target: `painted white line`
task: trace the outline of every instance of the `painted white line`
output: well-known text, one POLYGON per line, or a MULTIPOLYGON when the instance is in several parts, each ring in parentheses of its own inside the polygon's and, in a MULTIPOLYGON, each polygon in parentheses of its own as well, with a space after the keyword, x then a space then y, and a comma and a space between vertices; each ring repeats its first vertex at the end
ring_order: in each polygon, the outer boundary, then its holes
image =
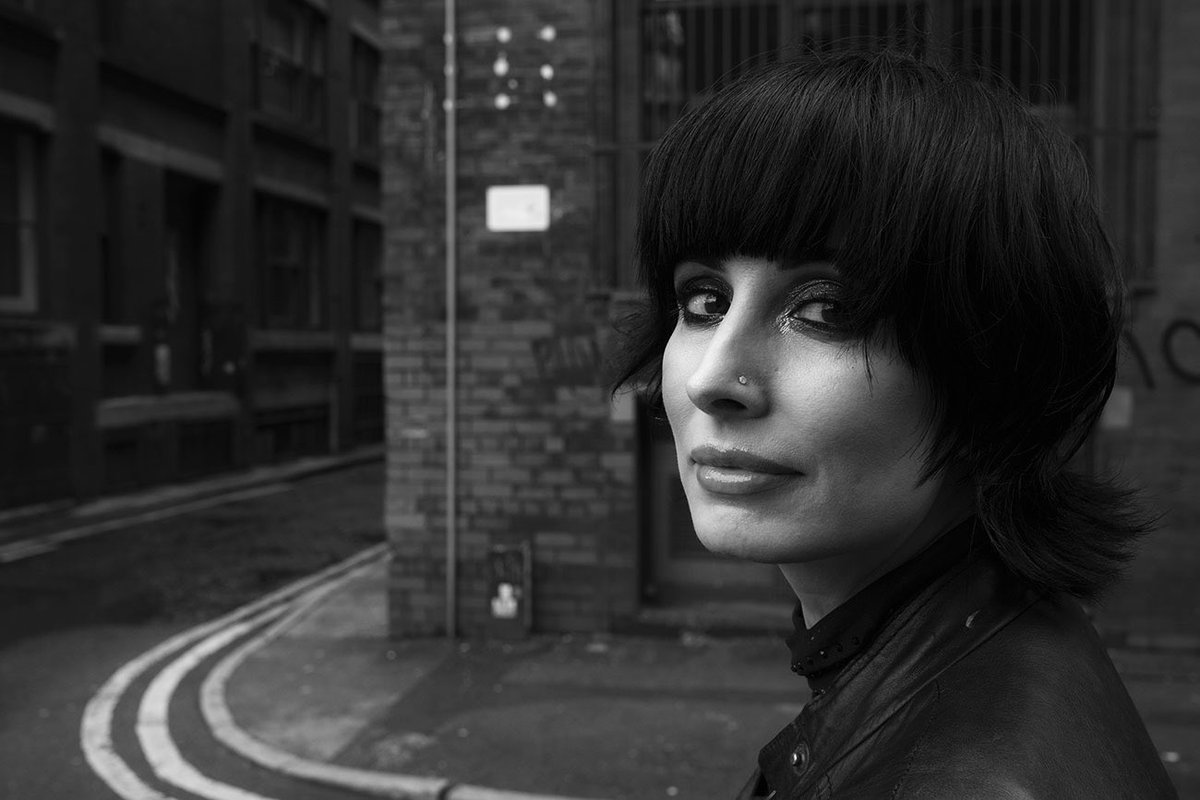
POLYGON ((0 511, 0 528, 21 520, 31 518, 60 509, 70 507, 70 501, 57 500, 44 503, 7 509, 0 511))
POLYGON ((273 607, 282 604, 335 577, 387 554, 387 544, 378 544, 328 568, 284 587, 215 620, 177 634, 119 668, 89 701, 84 712, 80 729, 81 745, 89 766, 124 800, 174 800, 144 783, 116 752, 112 737, 113 716, 118 703, 131 684, 155 664, 197 641, 273 607))
POLYGON ((170 700, 182 679, 203 661, 262 624, 274 619, 287 610, 287 606, 280 606, 266 611, 250 619, 233 624, 202 640, 161 670, 151 682, 140 703, 136 728, 137 737, 152 769, 158 777, 187 791, 212 800, 272 800, 262 795, 209 778, 201 773, 182 757, 170 734, 168 722, 170 700))
POLYGON ((57 549, 57 544, 41 540, 29 540, 17 542, 0 547, 0 563, 9 563, 48 552, 57 549))
POLYGON ((256 739, 238 725, 226 701, 226 688, 233 673, 250 655, 267 645, 310 613, 327 595, 373 566, 369 564, 353 574, 348 574, 334 584, 307 595, 287 614, 237 647, 211 670, 201 685, 200 702, 202 713, 214 738, 244 758, 268 769, 302 779, 382 797, 427 800, 440 797, 449 800, 584 800, 579 798, 496 789, 466 784, 450 784, 449 780, 350 768, 309 760, 256 739))
MULTIPOLYGON (((432 800, 441 796, 449 785, 445 779, 412 776, 351 768, 309 760, 269 745, 253 737, 237 724, 225 699, 226 689, 230 676, 250 655, 275 639, 305 616, 334 589, 362 573, 358 570, 323 590, 309 595, 287 615, 239 646, 212 669, 203 682, 200 692, 201 710, 210 730, 218 741, 244 758, 268 769, 301 779, 387 798, 410 798, 414 800, 432 800)), ((362 571, 372 568, 369 564, 362 571)))
POLYGON ((124 693, 133 682, 154 663, 198 638, 220 628, 223 621, 216 621, 192 629, 169 639, 120 668, 87 703, 81 724, 81 744, 87 761, 95 773, 124 800, 174 800, 168 796, 146 785, 116 752, 112 737, 112 723, 116 707, 124 693))
POLYGON ((520 791, 497 789, 466 784, 459 784, 452 787, 445 796, 447 800, 586 800, 583 798, 579 798, 529 793, 520 791))
POLYGON ((240 491, 218 495, 133 515, 77 527, 53 533, 40 540, 56 543, 61 543, 89 537, 99 534, 128 528, 132 526, 160 521, 207 508, 276 494, 292 490, 293 486, 289 484, 272 484, 264 486, 254 487, 240 491))

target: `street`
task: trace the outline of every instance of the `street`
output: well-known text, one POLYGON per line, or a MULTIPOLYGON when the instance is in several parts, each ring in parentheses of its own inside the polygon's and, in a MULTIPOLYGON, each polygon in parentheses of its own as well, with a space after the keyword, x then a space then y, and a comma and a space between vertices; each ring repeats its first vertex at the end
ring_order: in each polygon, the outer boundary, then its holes
MULTIPOLYGON (((251 498, 125 528, 65 544, 56 550, 0 565, 0 599, 4 608, 0 629, 0 792, 5 800, 116 797, 86 764, 80 743, 80 722, 89 699, 117 669, 164 641, 381 541, 382 466, 374 463, 285 484, 251 498)), ((239 761, 207 738, 194 710, 183 707, 181 736, 191 757, 208 768, 239 761)), ((276 797, 343 797, 292 784, 276 797)), ((115 708, 118 722, 134 713, 128 702, 115 708)), ((128 743, 115 736, 122 752, 128 743)), ((271 776, 257 769, 255 779, 271 776)))

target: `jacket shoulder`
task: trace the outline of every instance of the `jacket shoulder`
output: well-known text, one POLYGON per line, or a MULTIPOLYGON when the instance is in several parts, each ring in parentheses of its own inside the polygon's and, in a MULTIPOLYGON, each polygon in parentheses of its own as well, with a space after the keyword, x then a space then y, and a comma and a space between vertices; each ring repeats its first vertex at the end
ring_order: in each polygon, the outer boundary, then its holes
POLYGON ((898 788, 890 800, 984 800, 1052 800, 1049 796, 1034 794, 1028 788, 1010 780, 1006 780, 993 775, 955 776, 952 780, 943 775, 932 775, 925 779, 915 779, 898 788))
POLYGON ((1018 800, 1071 797, 1107 797, 1172 798, 1176 796, 1152 742, 1122 682, 1090 624, 1076 603, 1069 598, 1046 598, 1034 604, 991 640, 941 674, 928 689, 904 773, 893 798, 1000 798, 1018 800))

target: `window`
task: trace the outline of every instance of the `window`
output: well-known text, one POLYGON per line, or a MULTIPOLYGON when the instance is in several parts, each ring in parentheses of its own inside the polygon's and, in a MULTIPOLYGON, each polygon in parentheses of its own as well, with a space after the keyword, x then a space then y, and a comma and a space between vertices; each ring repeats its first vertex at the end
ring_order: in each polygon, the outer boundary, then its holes
POLYGON ((642 19, 642 139, 656 140, 688 104, 700 99, 747 68, 786 55, 789 50, 874 49, 890 46, 920 53, 927 17, 925 2, 870 2, 854 0, 815 2, 743 2, 739 0, 713 0, 709 2, 668 3, 643 2, 642 19))
POLYGON ((380 82, 379 78, 380 64, 379 50, 358 37, 352 37, 351 60, 350 140, 354 149, 375 154, 379 147, 381 116, 380 82))
POLYGON ((354 324, 356 329, 366 331, 377 331, 381 329, 382 317, 382 285, 381 262, 382 236, 380 225, 363 221, 355 221, 353 237, 353 257, 355 281, 354 298, 354 324))
POLYGON ((295 0, 261 0, 257 52, 256 106, 259 110, 277 119, 309 130, 323 130, 325 125, 325 81, 326 23, 317 10, 295 0))
POLYGON ((260 292, 261 324, 268 329, 301 330, 323 329, 328 324, 325 258, 325 216, 322 212, 304 205, 271 197, 262 197, 260 201, 257 229, 260 257, 260 292))
POLYGON ((642 20, 642 138, 656 140, 687 106, 710 93, 726 78, 734 76, 736 68, 772 58, 780 45, 779 12, 774 3, 675 4, 667 7, 645 3, 642 20))
POLYGON ((690 3, 643 0, 641 22, 641 77, 645 136, 656 139, 687 104, 760 61, 812 50, 875 50, 892 46, 925 57, 951 58, 983 75, 1001 75, 1037 104, 1076 104, 1081 99, 1088 0, 963 0, 950 3, 914 0, 780 0, 757 2, 738 0, 694 0, 690 3))
POLYGON ((598 260, 611 266, 617 283, 633 283, 633 273, 615 255, 632 250, 632 210, 642 158, 681 112, 751 65, 809 50, 874 50, 891 46, 927 59, 941 59, 982 77, 999 77, 1013 84, 1041 113, 1071 135, 1090 161, 1114 238, 1139 272, 1128 277, 1147 282, 1153 258, 1155 83, 1158 4, 1121 0, 1099 3, 1092 0, 829 0, 642 0, 617 6, 618 41, 635 50, 617 53, 618 99, 618 146, 612 166, 612 248, 598 244, 598 260))
POLYGON ((121 210, 122 160, 114 151, 104 150, 101 159, 101 182, 104 209, 99 218, 100 228, 100 255, 102 286, 101 317, 103 322, 113 324, 133 322, 129 307, 128 289, 123 267, 122 252, 121 210))
POLYGON ((1077 104, 1081 101, 1084 66, 1084 32, 1088 26, 1081 0, 1044 0, 1034 7, 1019 0, 971 0, 955 7, 953 29, 963 33, 957 44, 964 62, 973 63, 984 73, 1001 75, 1035 104, 1077 104))
POLYGON ((38 153, 33 134, 8 123, 0 122, 0 311, 33 312, 37 307, 37 230, 37 173, 38 153))

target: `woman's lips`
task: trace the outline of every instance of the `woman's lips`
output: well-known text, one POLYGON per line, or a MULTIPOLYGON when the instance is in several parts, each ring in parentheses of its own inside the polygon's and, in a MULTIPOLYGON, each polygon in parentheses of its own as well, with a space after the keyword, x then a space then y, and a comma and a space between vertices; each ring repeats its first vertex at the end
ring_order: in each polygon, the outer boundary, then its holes
POLYGON ((803 474, 799 471, 774 461, 743 450, 706 445, 694 449, 690 454, 690 458, 696 465, 697 480, 703 488, 716 494, 733 495, 749 495, 776 488, 803 474))

